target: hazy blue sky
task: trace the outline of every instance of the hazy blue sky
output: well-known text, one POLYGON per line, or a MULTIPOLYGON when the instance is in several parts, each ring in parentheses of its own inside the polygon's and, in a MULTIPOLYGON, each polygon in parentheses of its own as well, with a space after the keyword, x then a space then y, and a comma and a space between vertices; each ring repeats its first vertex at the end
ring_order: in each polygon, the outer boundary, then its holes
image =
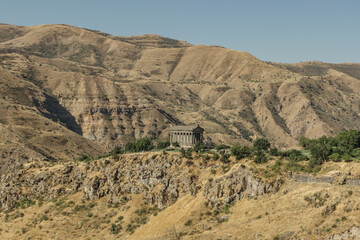
POLYGON ((123 36, 137 35, 150 33, 187 41, 193 44, 220 45, 228 48, 248 52, 263 60, 283 62, 296 62, 314 60, 329 62, 360 62, 360 0, 251 0, 245 1, 237 0, 147 0, 48 0, 0 0, 0 22, 18 25, 34 25, 56 23, 61 23, 98 30, 114 35, 123 36))

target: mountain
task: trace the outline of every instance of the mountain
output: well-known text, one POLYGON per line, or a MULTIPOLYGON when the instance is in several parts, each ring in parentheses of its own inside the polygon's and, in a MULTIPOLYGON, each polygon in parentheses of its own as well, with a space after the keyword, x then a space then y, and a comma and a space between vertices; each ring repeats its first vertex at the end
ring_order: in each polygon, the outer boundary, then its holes
MULTIPOLYGON (((72 148, 79 148, 85 154, 94 155, 105 152, 113 147, 141 137, 167 139, 170 127, 175 124, 200 124, 205 130, 207 140, 217 143, 236 143, 249 144, 254 138, 265 137, 280 148, 297 147, 297 138, 304 136, 312 138, 324 135, 333 135, 343 129, 359 129, 360 111, 360 64, 330 64, 318 62, 309 62, 294 64, 284 64, 260 61, 249 53, 231 50, 216 46, 194 46, 186 42, 153 35, 145 35, 129 37, 118 37, 96 31, 65 25, 46 25, 25 27, 2 24, 0 28, 0 68, 2 79, 2 105, 5 112, 1 117, 2 127, 8 132, 14 127, 15 121, 3 118, 15 118, 8 109, 9 104, 35 117, 47 122, 63 130, 63 136, 72 148), (85 148, 76 146, 80 140, 95 151, 91 152, 85 148)), ((59 159, 61 149, 39 151, 52 158, 59 159)), ((33 140, 36 148, 49 148, 48 144, 54 146, 51 141, 33 140)), ((25 127, 46 132, 48 127, 23 123, 25 127)), ((17 137, 27 141, 26 131, 17 131, 17 137)))

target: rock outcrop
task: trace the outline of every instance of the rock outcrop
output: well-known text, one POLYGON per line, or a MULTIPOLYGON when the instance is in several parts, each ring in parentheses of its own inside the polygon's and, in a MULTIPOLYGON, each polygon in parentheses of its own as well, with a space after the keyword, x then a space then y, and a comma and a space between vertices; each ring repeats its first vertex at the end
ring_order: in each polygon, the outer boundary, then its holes
POLYGON ((278 191, 283 182, 281 179, 269 183, 265 183, 262 179, 255 177, 250 173, 246 171, 239 167, 238 169, 229 173, 222 177, 212 180, 205 184, 204 188, 203 193, 207 200, 209 205, 214 208, 220 208, 227 204, 238 201, 245 197, 252 198, 264 194, 278 191))
POLYGON ((263 194, 277 191, 283 182, 279 180, 270 183, 266 183, 245 170, 240 168, 203 185, 199 179, 199 175, 193 172, 200 167, 193 165, 189 166, 185 159, 181 158, 179 154, 164 154, 150 156, 146 154, 134 154, 130 155, 121 155, 118 161, 108 159, 95 161, 88 164, 72 164, 51 166, 50 162, 45 165, 27 164, 20 171, 2 176, 0 184, 0 199, 2 207, 6 209, 13 207, 25 197, 30 198, 38 198, 51 199, 81 191, 86 199, 95 200, 106 197, 109 203, 121 203, 126 195, 143 193, 146 202, 161 209, 172 204, 179 198, 188 194, 195 195, 201 193, 208 199, 211 208, 215 208, 238 201, 245 197, 253 197, 263 194))

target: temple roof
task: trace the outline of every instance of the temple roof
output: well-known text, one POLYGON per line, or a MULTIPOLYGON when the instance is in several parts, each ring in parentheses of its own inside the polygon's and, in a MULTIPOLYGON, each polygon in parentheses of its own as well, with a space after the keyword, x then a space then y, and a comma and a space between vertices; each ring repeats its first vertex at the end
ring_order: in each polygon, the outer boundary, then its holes
POLYGON ((174 126, 170 128, 170 131, 192 131, 198 128, 202 129, 203 130, 199 125, 188 125, 190 126, 182 125, 176 125, 178 126, 174 126))

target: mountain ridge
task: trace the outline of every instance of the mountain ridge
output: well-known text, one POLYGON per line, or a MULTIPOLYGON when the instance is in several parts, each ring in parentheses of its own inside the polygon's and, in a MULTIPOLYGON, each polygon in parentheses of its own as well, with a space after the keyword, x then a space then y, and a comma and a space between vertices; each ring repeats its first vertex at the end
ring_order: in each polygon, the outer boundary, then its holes
POLYGON ((116 145, 141 137, 147 137, 166 139, 174 118, 185 124, 200 123, 205 129, 207 139, 217 143, 237 143, 248 144, 257 137, 267 137, 274 144, 281 148, 296 147, 299 136, 318 137, 322 135, 333 135, 342 130, 351 128, 358 129, 356 122, 360 120, 357 91, 360 87, 360 64, 330 64, 318 62, 311 62, 292 64, 284 64, 261 61, 249 53, 213 46, 198 45, 194 46, 183 41, 166 38, 156 35, 144 35, 128 37, 118 37, 96 31, 60 24, 23 27, 8 25, 0 25, 0 53, 1 65, 5 71, 36 85, 55 98, 63 108, 72 115, 84 138, 104 145, 104 152, 116 145))

